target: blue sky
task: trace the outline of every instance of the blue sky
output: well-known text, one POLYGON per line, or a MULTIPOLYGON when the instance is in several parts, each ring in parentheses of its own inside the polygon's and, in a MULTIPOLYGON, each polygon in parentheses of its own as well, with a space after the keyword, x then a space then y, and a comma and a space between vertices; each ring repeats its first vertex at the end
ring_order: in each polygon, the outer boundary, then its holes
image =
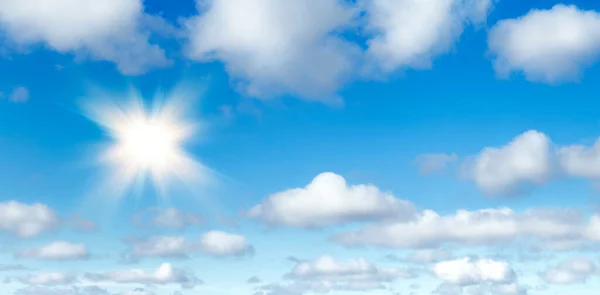
MULTIPOLYGON (((600 213, 599 209, 600 151, 597 110, 600 46, 600 7, 595 1, 387 0, 342 1, 272 0, 230 1, 84 0, 0 0, 0 229, 0 276, 3 280, 0 294, 39 295, 59 294, 88 295, 254 294, 263 295, 341 294, 593 294, 599 286, 600 213), (166 115, 167 107, 181 107, 179 89, 185 89, 191 104, 180 109, 185 115, 163 118, 195 123, 202 127, 172 144, 186 155, 157 152, 178 129, 168 129, 164 134, 143 124, 150 137, 141 142, 127 119, 146 119, 145 113, 111 120, 109 129, 88 113, 123 104, 127 113, 132 97, 166 115), (168 189, 162 193, 149 177, 141 189, 115 193, 116 183, 100 186, 105 177, 123 174, 124 164, 147 173, 196 177, 166 182, 168 189), (101 146, 123 151, 111 166, 95 161, 104 151, 101 146), (185 164, 207 166, 209 173, 188 173, 185 164), (162 156, 168 164, 156 164, 162 156)), ((116 107, 103 115, 117 116, 116 107)))

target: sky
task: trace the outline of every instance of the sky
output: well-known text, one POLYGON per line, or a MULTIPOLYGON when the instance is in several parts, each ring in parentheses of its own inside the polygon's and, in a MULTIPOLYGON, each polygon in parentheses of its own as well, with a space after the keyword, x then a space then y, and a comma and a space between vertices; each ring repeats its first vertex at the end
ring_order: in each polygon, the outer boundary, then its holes
POLYGON ((598 99, 600 71, 600 2, 589 0, 555 1, 461 0, 0 0, 0 250, 0 295, 302 295, 306 294, 441 295, 595 295, 600 287, 600 128, 598 99))

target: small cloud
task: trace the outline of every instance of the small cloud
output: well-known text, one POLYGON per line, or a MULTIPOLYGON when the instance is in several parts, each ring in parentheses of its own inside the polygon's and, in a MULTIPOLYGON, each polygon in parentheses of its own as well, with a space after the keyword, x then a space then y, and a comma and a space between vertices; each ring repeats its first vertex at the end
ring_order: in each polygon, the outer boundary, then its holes
POLYGON ((30 97, 29 90, 26 88, 22 86, 16 86, 12 91, 9 96, 9 100, 14 103, 24 103, 28 101, 30 97))
POLYGON ((423 154, 416 157, 415 162, 419 169, 419 173, 423 175, 427 175, 442 171, 450 164, 456 161, 459 157, 455 154, 451 154, 438 153, 434 154, 423 154))
POLYGON ((464 168, 465 176, 470 179, 485 193, 492 196, 514 196, 524 192, 534 186, 544 184, 552 175, 552 160, 551 141, 545 134, 534 130, 530 130, 516 137, 509 143, 501 147, 486 147, 476 156, 465 162, 464 168))
POLYGON ((56 241, 38 248, 33 248, 24 250, 20 252, 15 255, 19 258, 35 259, 46 260, 80 260, 89 258, 90 255, 87 248, 84 244, 76 244, 63 241, 56 241))
POLYGON ((240 257, 254 254, 254 248, 244 236, 218 231, 210 231, 203 234, 198 241, 192 241, 183 236, 157 236, 146 238, 130 238, 127 242, 130 247, 123 255, 125 262, 138 262, 141 258, 148 257, 177 258, 187 258, 193 253, 202 253, 217 257, 240 257))
POLYGON ((0 232, 6 232, 21 238, 32 238, 57 228, 60 224, 60 219, 57 213, 46 205, 40 203, 30 204, 26 204, 15 201, 8 201, 6 202, 0 202, 0 232))
POLYGON ((593 275, 597 273, 597 266, 591 259, 585 258, 573 258, 561 262, 560 264, 550 267, 540 274, 541 278, 548 284, 563 285, 576 284, 585 282, 593 275))
POLYGON ((261 283, 261 280, 256 276, 254 276, 250 278, 246 281, 248 282, 246 283, 253 284, 261 283))
POLYGON ((55 272, 50 273, 41 273, 24 277, 18 278, 23 284, 37 286, 49 286, 70 285, 79 282, 77 276, 71 274, 55 272))
POLYGON ((156 270, 134 269, 121 270, 102 273, 86 273, 85 278, 90 281, 97 282, 101 282, 121 284, 135 284, 158 285, 180 284, 183 289, 193 289, 195 286, 204 284, 202 280, 198 279, 194 274, 184 270, 173 267, 170 263, 163 263, 156 270))
POLYGON ((433 275, 442 280, 446 283, 461 287, 479 285, 483 283, 504 284, 509 284, 515 282, 516 278, 516 273, 507 262, 501 261, 497 261, 490 259, 479 259, 475 260, 470 258, 465 258, 440 262, 435 264, 432 268, 433 275))
POLYGON ((153 228, 167 229, 180 230, 184 230, 190 227, 197 226, 204 223, 204 219, 198 214, 191 212, 186 212, 173 207, 169 208, 150 208, 141 212, 140 212, 133 217, 132 222, 139 227, 145 227, 149 226, 153 228))
POLYGON ((266 294, 299 294, 312 293, 327 294, 348 291, 360 291, 365 292, 386 289, 389 284, 397 280, 404 279, 412 279, 417 277, 416 274, 406 269, 382 267, 368 261, 363 258, 343 260, 337 259, 329 255, 323 255, 313 260, 297 261, 295 265, 290 272, 285 275, 286 279, 290 280, 290 284, 270 284, 259 287, 260 291, 266 292, 266 294))

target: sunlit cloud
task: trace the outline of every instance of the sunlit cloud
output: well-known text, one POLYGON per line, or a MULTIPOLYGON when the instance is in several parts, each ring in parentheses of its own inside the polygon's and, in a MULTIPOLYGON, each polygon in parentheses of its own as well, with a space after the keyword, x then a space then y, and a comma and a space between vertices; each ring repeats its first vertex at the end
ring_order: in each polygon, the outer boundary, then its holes
POLYGON ((102 143, 99 148, 94 150, 94 161, 107 169, 100 189, 105 193, 109 193, 115 197, 121 197, 135 189, 142 189, 148 180, 160 196, 164 197, 168 188, 177 182, 192 186, 207 184, 210 177, 210 170, 185 149, 185 145, 198 138, 202 127, 202 123, 191 115, 192 103, 199 93, 190 88, 179 87, 167 95, 158 95, 148 104, 137 92, 133 91, 125 97, 112 97, 105 94, 86 100, 82 105, 83 114, 98 125, 108 137, 107 141, 102 143))

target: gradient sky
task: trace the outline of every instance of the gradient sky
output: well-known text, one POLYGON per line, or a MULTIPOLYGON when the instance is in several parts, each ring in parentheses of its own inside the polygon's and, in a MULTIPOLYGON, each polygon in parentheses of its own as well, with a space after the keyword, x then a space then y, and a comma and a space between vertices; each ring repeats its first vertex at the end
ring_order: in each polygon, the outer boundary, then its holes
MULTIPOLYGON (((529 295, 562 294, 595 295, 600 287, 600 181, 600 123, 599 118, 600 2, 589 0, 568 1, 448 0, 178 0, 0 0, 0 295, 193 295, 413 294, 529 295), (162 194, 151 179, 122 194, 99 184, 123 171, 97 162, 103 147, 120 144, 88 114, 106 104, 119 105, 138 98, 149 108, 177 106, 183 91, 190 104, 184 107, 185 119, 200 126, 180 147, 207 171, 192 181, 170 181, 162 194)), ((172 165, 174 171, 184 175, 182 165, 172 165)))

